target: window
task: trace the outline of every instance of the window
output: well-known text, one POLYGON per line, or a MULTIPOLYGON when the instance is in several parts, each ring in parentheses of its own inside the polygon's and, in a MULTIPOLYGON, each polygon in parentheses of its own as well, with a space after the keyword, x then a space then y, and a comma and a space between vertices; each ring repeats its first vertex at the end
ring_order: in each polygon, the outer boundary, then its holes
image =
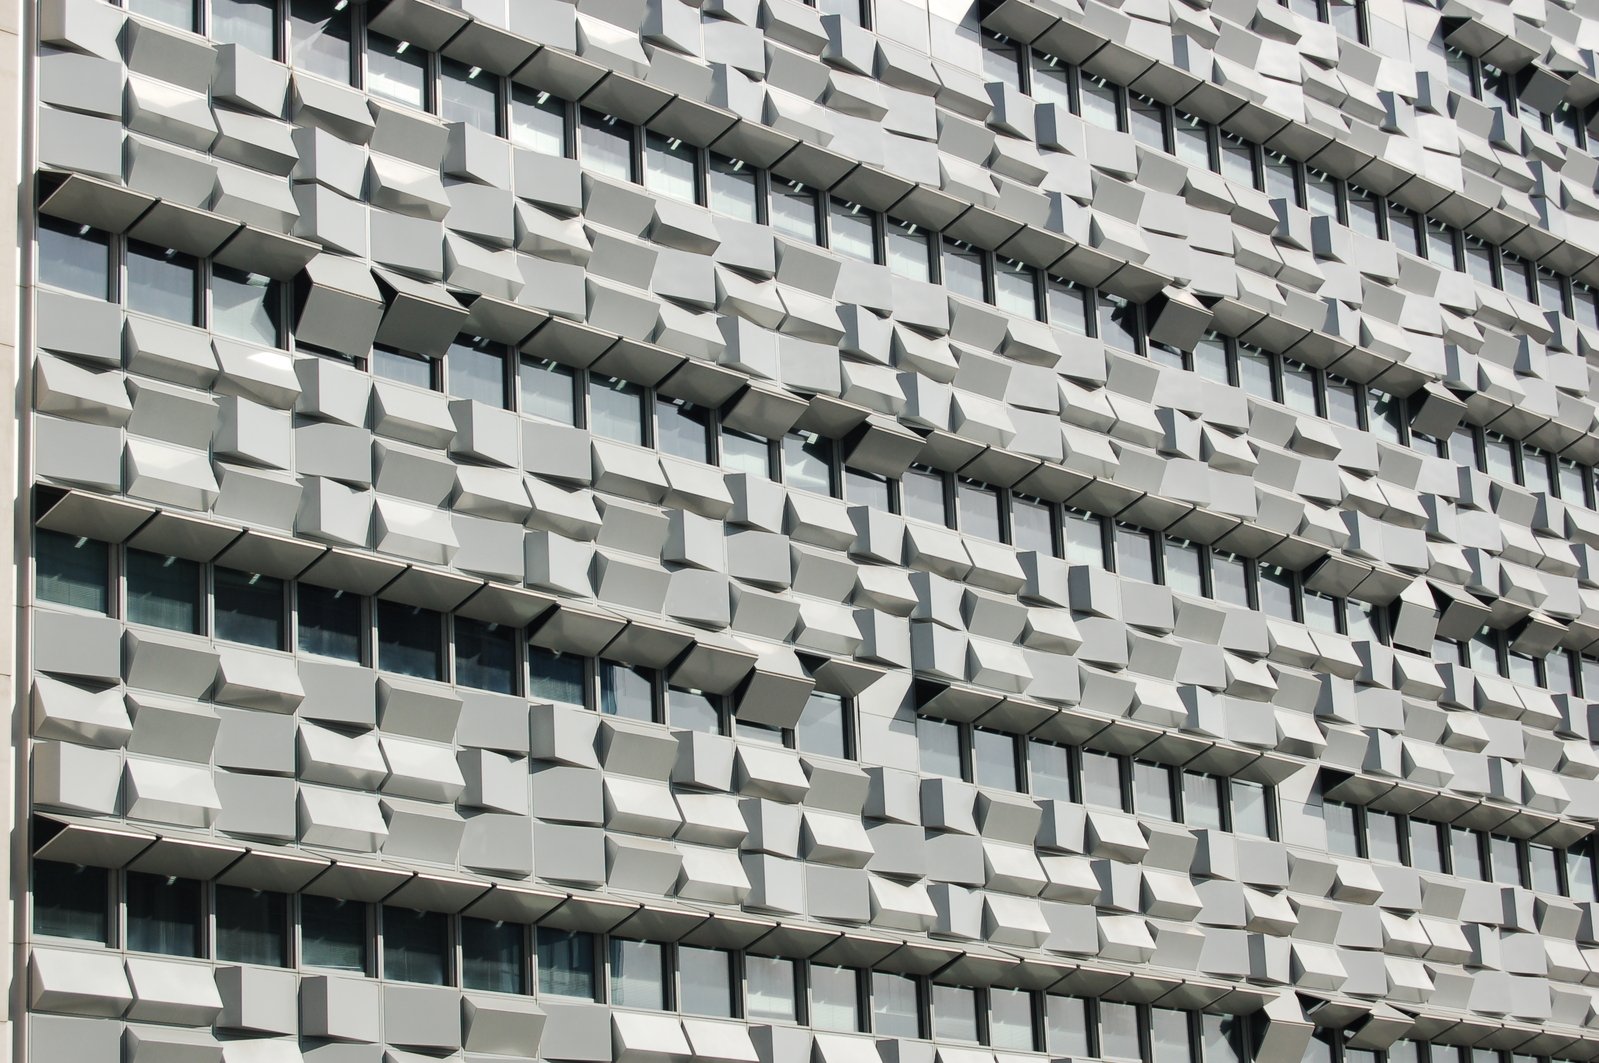
POLYGON ((947 527, 948 517, 944 475, 935 470, 912 466, 902 475, 900 483, 901 512, 907 517, 947 527))
POLYGON ((1400 819, 1393 814, 1375 809, 1366 809, 1365 814, 1366 857, 1373 860, 1397 864, 1405 863, 1400 819))
POLYGON ((1029 792, 1036 798, 1070 801, 1077 800, 1074 784, 1075 773, 1072 764, 1072 751, 1070 747, 1035 739, 1028 739, 1027 750, 1029 773, 1029 792))
POLYGON ((1089 1057, 1094 1054, 1091 1043, 1090 1031, 1094 1025, 1090 1001, 1074 997, 1047 995, 1045 999, 1045 1050, 1053 1056, 1074 1058, 1089 1057))
POLYGON ((1267 151, 1264 157, 1264 191, 1269 198, 1285 200, 1292 205, 1304 206, 1300 180, 1301 168, 1296 161, 1278 153, 1267 151))
POLYGON ((186 31, 196 32, 198 28, 193 0, 126 0, 127 9, 131 12, 148 17, 186 31))
POLYGON ((795 1022, 797 1018, 797 964, 788 959, 747 955, 744 963, 747 986, 746 1018, 755 1021, 795 1022))
POLYGON ((696 203, 699 198, 699 150, 677 139, 649 130, 645 136, 644 163, 644 184, 647 189, 660 195, 688 203, 696 203))
POLYGON ((1363 848, 1356 807, 1330 801, 1323 801, 1323 818, 1326 831, 1329 853, 1352 857, 1361 857, 1363 848))
POLYGON ((910 976, 874 970, 871 977, 873 1032, 880 1036, 910 1038, 923 1037, 920 1015, 919 985, 916 979, 910 976))
POLYGON ((929 717, 917 716, 916 731, 920 753, 920 768, 923 773, 959 779, 964 777, 961 744, 961 730, 958 724, 929 717))
POLYGON ((1080 757, 1081 771, 1081 790, 1083 803, 1118 809, 1125 809, 1125 791, 1122 759, 1113 755, 1096 751, 1083 750, 1080 757))
POLYGON ((108 611, 108 548, 104 542, 36 528, 34 537, 35 595, 38 600, 104 614, 108 611))
POLYGON ((665 980, 665 959, 663 946, 653 943, 612 938, 610 942, 610 1002, 617 1006, 662 1011, 666 1005, 665 980))
POLYGON ((816 191, 803 184, 773 175, 769 179, 769 223, 779 232, 806 243, 819 243, 819 198, 816 191))
POLYGON ((419 110, 428 110, 428 54, 422 49, 412 48, 408 42, 396 40, 369 30, 367 34, 366 87, 371 94, 419 110))
POLYGON ((1375 239, 1383 239, 1385 234, 1384 220, 1382 209, 1383 201, 1372 193, 1353 185, 1346 185, 1346 213, 1348 226, 1359 235, 1375 239))
POLYGON ((836 198, 829 198, 828 205, 829 229, 828 236, 828 247, 841 255, 868 263, 876 262, 876 214, 858 205, 836 198))
POLYGON ((960 529, 963 533, 996 542, 1003 539, 1003 504, 998 490, 986 484, 962 478, 958 481, 956 489, 957 510, 960 529))
POLYGON ((125 558, 126 598, 126 617, 129 622, 191 633, 199 633, 200 611, 200 569, 195 562, 129 548, 125 558))
POLYGON ((422 355, 382 346, 374 346, 371 361, 372 372, 377 377, 427 390, 437 390, 439 386, 435 360, 422 355))
POLYGON ((1562 860, 1556 850, 1550 846, 1531 843, 1525 845, 1528 876, 1527 883, 1531 889, 1548 894, 1561 894, 1561 880, 1562 860))
POLYGON ((986 301, 987 292, 986 275, 986 253, 964 242, 946 236, 942 241, 942 269, 943 283, 950 293, 979 302, 986 301))
POLYGON ((1139 94, 1134 93, 1129 95, 1128 118, 1129 130, 1138 142, 1151 149, 1163 152, 1168 151, 1168 111, 1161 103, 1139 94))
POLYGON ((1188 1014, 1183 1011, 1156 1007, 1149 1010, 1148 1014, 1151 1055, 1153 1063, 1189 1063, 1192 1057, 1190 1044, 1188 1014))
POLYGON ((931 280, 932 243, 927 233, 914 224, 889 217, 884 224, 886 260, 889 269, 895 274, 912 280, 926 282, 931 280))
POLYGON ((1514 839, 1497 835, 1490 835, 1488 844, 1492 881, 1502 884, 1523 886, 1527 885, 1522 869, 1518 842, 1514 839))
POLYGON ((197 325, 197 291, 198 264, 194 257, 175 251, 131 240, 127 243, 126 268, 126 305, 130 310, 188 325, 197 325))
POLYGON ((1218 132, 1217 155, 1218 164, 1215 168, 1224 178, 1249 187, 1255 187, 1258 159, 1254 146, 1242 138, 1230 133, 1218 132))
POLYGON ((1129 525, 1116 524, 1114 532, 1116 572, 1123 577, 1147 583, 1157 583, 1156 542, 1152 533, 1129 525))
POLYGON ((1175 797, 1172 778, 1172 769, 1166 766, 1140 761, 1134 761, 1132 767, 1134 810, 1141 814, 1168 820, 1175 819, 1175 797))
POLYGON ((1201 1053, 1205 1063, 1238 1063, 1246 1058, 1244 1043, 1248 1028, 1248 1020, 1244 1017, 1206 1012, 1199 1014, 1201 1053))
POLYGON ((449 346, 445 359, 448 394, 454 397, 476 401, 495 408, 509 407, 509 390, 506 374, 506 359, 503 350, 498 346, 480 338, 470 339, 464 337, 449 346))
POLYGON ((1021 46, 1004 35, 985 30, 980 34, 980 43, 983 55, 983 73, 986 81, 1001 83, 1021 92, 1023 84, 1022 74, 1023 54, 1021 46))
POLYGON ((1201 546, 1185 540, 1167 540, 1164 545, 1164 570, 1165 582, 1175 592, 1200 598, 1205 592, 1203 573, 1205 567, 1201 546))
POLYGON ((773 478, 772 448, 771 441, 723 427, 721 433, 720 444, 721 464, 725 470, 766 478, 773 478))
POLYGON ((658 449, 665 453, 703 463, 710 459, 711 441, 711 419, 709 410, 681 400, 656 398, 657 431, 656 440, 658 449))
POLYGON ((809 968, 810 998, 809 1018, 812 1027, 823 1030, 854 1032, 861 1029, 860 993, 860 976, 857 970, 850 968, 811 964, 809 968))
POLYGON ((607 661, 600 661, 600 713, 647 722, 655 721, 654 673, 648 670, 607 661))
POLYGON ((285 649, 285 591, 283 581, 273 577, 217 566, 213 574, 214 635, 217 639, 276 650, 285 649))
POLYGON ((1408 821, 1409 828, 1408 847, 1411 866, 1419 870, 1441 873, 1446 872, 1446 856, 1448 843, 1447 832, 1441 825, 1411 817, 1408 821))
POLYGON ((700 691, 671 686, 667 692, 667 721, 671 726, 709 734, 725 734, 725 721, 719 699, 700 691))
POLYGON ((1242 608, 1251 608, 1250 582, 1251 564, 1241 557, 1212 550, 1210 554, 1211 594, 1216 600, 1242 608))
POLYGON ((301 582, 297 584, 299 629, 298 636, 299 649, 303 653, 357 662, 362 658, 363 607, 361 597, 345 591, 325 588, 301 582))
POLYGON ((1051 277, 1047 285, 1046 302, 1047 317, 1050 322, 1078 335, 1090 335, 1090 315, 1089 310, 1091 290, 1078 285, 1051 277))
POLYGON ((1311 214, 1342 222, 1345 217, 1341 208, 1341 182, 1318 170, 1304 168, 1304 191, 1305 207, 1311 214))
POLYGON ((85 225, 80 225, 52 217, 40 217, 38 224, 38 279, 40 283, 104 300, 111 297, 110 274, 110 242, 107 234, 85 225))
POLYGON ((833 440, 809 432, 791 432, 782 439, 783 480, 786 485, 800 489, 826 495, 833 495, 833 440))
POLYGON ((460 923, 462 963, 461 979, 463 988, 502 993, 524 993, 524 973, 526 965, 525 927, 518 924, 462 916, 460 923))
POLYGON ((290 57, 292 64, 300 70, 342 82, 350 82, 352 70, 352 8, 339 0, 289 0, 290 57))
POLYGON ((989 1044, 996 1049, 1029 1052, 1035 1049, 1033 1026, 1033 996, 1027 990, 995 987, 989 990, 989 1044))
POLYGON ((516 649, 518 629, 504 625, 457 617, 454 622, 455 648, 455 683, 461 686, 507 694, 517 693, 516 649))
POLYGON ((1274 791, 1262 784, 1236 779, 1229 782, 1230 808, 1230 827, 1236 833, 1264 837, 1274 837, 1274 791))
POLYGON ((1098 1004, 1100 1034, 1098 1048, 1098 1056, 1109 1058, 1136 1060, 1143 1058, 1140 1042, 1140 1027, 1138 1009, 1135 1005, 1101 1000, 1098 1004))
POLYGON ((1173 144, 1176 156, 1189 166, 1205 169, 1212 169, 1213 163, 1210 141, 1210 129, 1207 123, 1191 115, 1179 111, 1175 113, 1173 125, 1173 144))
POLYGON ((938 1040, 977 1043, 979 1039, 977 999, 976 990, 964 987, 933 985, 932 990, 932 1005, 933 1035, 938 1040))
POLYGON ((994 260, 994 303, 999 310, 1025 318, 1035 319, 1040 317, 1039 296, 1039 273, 1022 262, 998 256, 994 260))
POLYGON ((536 931, 537 960, 539 991, 541 995, 572 997, 590 1000, 595 999, 595 943, 591 934, 539 926, 536 931))
POLYGON ((107 943, 109 939, 109 875, 104 869, 40 860, 33 861, 33 879, 31 899, 33 911, 33 931, 37 935, 107 943))
POLYGON ((571 368, 551 361, 523 358, 520 363, 519 375, 521 411, 527 415, 568 425, 576 425, 578 404, 576 374, 571 368))
POLYGON ((354 901, 303 894, 300 898, 300 950, 302 965, 362 973, 367 971, 368 926, 366 905, 354 901))
POLYGON ((1257 566, 1257 595, 1259 608, 1269 616, 1284 620, 1292 621, 1296 619, 1296 581, 1295 574, 1280 566, 1262 562, 1257 566))
POLYGON ((631 182, 635 180, 635 127, 614 117, 583 108, 580 119, 580 158, 584 167, 604 176, 620 181, 631 182))
POLYGON ((890 484, 886 477, 846 467, 844 471, 844 497, 850 504, 863 505, 880 512, 894 512, 896 508, 890 484))
POLYGON ((1122 88, 1098 77, 1079 72, 1078 101, 1081 117, 1092 124, 1114 131, 1122 129, 1122 88))
POLYGON ((282 967, 288 964, 288 898, 285 894, 223 885, 217 885, 215 893, 216 937, 216 960, 282 967))
POLYGON ((1567 894, 1571 899, 1583 903, 1592 903, 1596 898, 1596 894, 1591 841, 1584 840, 1579 846, 1567 850, 1565 874, 1567 894))
POLYGON ((586 704, 586 666, 583 658, 556 653, 536 646, 528 646, 529 682, 529 697, 537 700, 581 706, 586 704))
POLYGON ((634 445, 644 445, 645 399, 644 390, 637 385, 612 377, 590 376, 588 389, 590 409, 589 426, 594 433, 605 438, 634 445))
POLYGON ((1451 871, 1455 876, 1483 880, 1488 878, 1484 854, 1483 836, 1477 832, 1466 828, 1450 827, 1451 871))
POLYGON ((388 672, 438 681, 444 679, 443 660, 443 617, 435 611, 380 599, 377 610, 378 628, 377 667, 388 672))
POLYGON ((1134 354, 1139 353, 1140 343, 1139 306, 1127 299, 1101 290, 1097 296, 1097 335, 1110 347, 1134 354))
POLYGON ((200 883, 196 880, 136 872, 126 874, 126 944, 129 951, 152 953, 182 957, 199 957, 201 953, 202 908, 200 883))
POLYGON ((275 0, 212 0, 209 33, 210 39, 219 44, 235 44, 270 59, 277 58, 277 11, 275 0))
POLYGON ((1460 270, 1457 242, 1458 232, 1444 224, 1428 218, 1426 222, 1424 232, 1425 257, 1445 269, 1460 270))
POLYGON ((850 716, 847 703, 838 695, 813 690, 795 725, 794 732, 795 747, 799 752, 845 759, 851 755, 850 716))
POLYGON ((418 911, 386 905, 383 909, 383 975, 385 979, 432 985, 443 985, 448 983, 448 919, 440 913, 418 911))
POLYGON ((510 121, 510 139, 514 145, 547 155, 559 157, 565 156, 569 153, 568 102, 549 94, 518 83, 511 86, 510 121))
POLYGON ((1020 550, 1031 550, 1045 556, 1055 555, 1056 551, 1054 531, 1054 507, 1047 502, 1012 495, 1010 508, 1011 542, 1020 550))
POLYGON ((732 965, 732 954, 724 950, 703 948, 681 945, 677 949, 679 985, 678 1010, 685 1014, 729 1018, 734 1016, 732 965))
POLYGON ((463 123, 495 136, 500 135, 498 81, 494 75, 485 75, 482 70, 449 58, 440 58, 440 116, 447 123, 463 123))
POLYGON ((1184 771, 1182 775, 1182 800, 1183 820, 1186 825, 1199 829, 1222 830, 1225 826, 1224 812, 1227 783, 1226 779, 1191 771, 1184 771))
POLYGON ((710 152, 707 183, 709 205, 712 210, 744 222, 756 223, 760 221, 759 203, 760 199, 759 171, 743 161, 710 152))
POLYGON ((280 342, 281 294, 279 285, 270 278, 220 265, 213 265, 211 280, 211 310, 210 327, 215 333, 266 347, 277 347, 280 342))
POLYGON ((982 787, 1012 791, 1020 791, 1017 746, 1015 737, 1006 733, 974 728, 971 736, 973 771, 973 782, 982 787))
POLYGON ((1062 527, 1066 561, 1070 564, 1089 564, 1104 568, 1106 561, 1103 527, 1099 518, 1095 515, 1068 510, 1063 515, 1062 527))

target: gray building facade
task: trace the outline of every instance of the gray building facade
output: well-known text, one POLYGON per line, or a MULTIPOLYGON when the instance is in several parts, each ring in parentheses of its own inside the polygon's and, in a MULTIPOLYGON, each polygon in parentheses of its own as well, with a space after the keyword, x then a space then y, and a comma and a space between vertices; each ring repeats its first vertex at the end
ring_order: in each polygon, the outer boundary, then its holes
POLYGON ((1583 0, 814 0, 42 0, 7 6, 5 168, 19 200, 0 358, 16 380, 4 621, 12 720, 6 1054, 36 1063, 1025 1063, 1026 1059, 1228 1063, 1528 1063, 1599 1058, 1599 955, 1593 835, 1599 816, 1599 423, 1591 356, 1599 342, 1599 8, 1583 0))

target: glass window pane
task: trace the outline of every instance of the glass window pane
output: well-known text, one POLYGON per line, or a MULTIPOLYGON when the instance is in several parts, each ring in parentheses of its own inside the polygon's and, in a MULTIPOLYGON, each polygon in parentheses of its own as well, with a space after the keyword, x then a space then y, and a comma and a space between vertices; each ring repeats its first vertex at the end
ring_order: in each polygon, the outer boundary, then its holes
POLYGON ((1242 608, 1249 608, 1248 583, 1248 563, 1242 558, 1232 555, 1212 552, 1211 560, 1212 596, 1217 600, 1242 608))
POLYGON ((1208 170, 1211 164, 1208 127, 1201 119, 1177 111, 1174 127, 1174 141, 1177 157, 1190 166, 1208 170))
POLYGON ((1546 845, 1527 843, 1527 855, 1530 889, 1549 894, 1558 894, 1560 890, 1560 859, 1555 849, 1546 845))
POLYGON ((383 347, 374 347, 371 359, 372 372, 377 377, 427 390, 433 390, 437 388, 434 360, 425 356, 383 347))
POLYGON ((1141 814, 1169 820, 1174 818, 1173 797, 1170 769, 1165 766, 1135 760, 1133 767, 1134 809, 1141 814))
POLYGON ((876 261, 876 249, 873 212, 858 205, 836 198, 829 198, 829 248, 841 255, 869 263, 876 261))
POLYGON ((521 924, 462 916, 460 926, 462 957, 462 984, 465 989, 517 994, 525 991, 524 978, 526 959, 525 927, 521 924))
POLYGON ((353 901, 303 894, 300 898, 301 963, 305 966, 326 968, 365 973, 368 936, 366 905, 353 901))
POLYGON ((1591 849, 1588 843, 1584 841, 1579 847, 1566 850, 1566 876, 1567 892, 1571 899, 1580 903, 1593 902, 1596 898, 1596 892, 1591 849))
POLYGON ((1099 1022, 1100 1030, 1099 1057, 1121 1060, 1138 1060, 1142 1058, 1138 1025, 1138 1010, 1134 1005, 1101 1000, 1099 1004, 1099 1022))
POLYGON ((985 301, 986 289, 984 274, 984 252, 968 244, 946 237, 942 242, 942 264, 944 285, 953 294, 980 302, 985 301))
POLYGON ((879 512, 890 512, 892 508, 889 481, 884 477, 876 474, 866 473, 846 467, 844 473, 844 497, 850 503, 856 505, 864 505, 879 512))
POLYGON ((1272 791, 1261 784, 1234 778, 1230 785, 1232 828, 1235 833, 1269 838, 1272 791))
POLYGON ((128 11, 157 20, 180 29, 192 32, 197 30, 193 0, 127 0, 126 4, 128 11))
POLYGON ((109 923, 108 873, 103 869, 35 859, 32 866, 32 887, 33 931, 35 935, 108 943, 109 923))
POLYGON ((912 467, 906 471, 901 478, 901 512, 906 517, 945 526, 948 519, 944 489, 945 481, 941 473, 912 467))
POLYGON ((536 931, 537 965, 540 994, 593 1000, 595 996, 594 940, 591 934, 539 926, 536 931))
POLYGON ((1055 553, 1052 513, 1052 507, 1047 503, 1011 496, 1011 540, 1018 550, 1031 550, 1048 557, 1055 553))
POLYGON ((567 654, 558 654, 538 646, 528 646, 528 698, 543 702, 555 702, 582 707, 587 702, 584 659, 567 654))
POLYGON ((1102 524, 1097 516, 1068 510, 1064 515, 1062 525, 1066 561, 1070 564, 1089 564, 1099 567, 1106 565, 1102 524))
POLYGON ((647 189, 660 195, 688 203, 698 202, 698 150, 680 140, 648 130, 645 141, 644 185, 647 189))
POLYGON ((1221 133, 1218 141, 1220 173, 1227 179, 1249 187, 1254 187, 1256 182, 1255 176, 1256 172, 1255 154, 1253 146, 1231 134, 1221 133))
POLYGON ((442 616, 434 611, 381 599, 377 607, 378 628, 377 667, 388 672, 434 680, 443 680, 443 662, 442 657, 443 625, 442 616))
POLYGON ((772 477, 771 441, 724 428, 721 434, 721 466, 728 471, 768 478, 772 477))
POLYGON ((978 1020, 975 990, 969 988, 933 985, 932 993, 933 1035, 938 1041, 953 1041, 974 1043, 978 1042, 978 1020))
POLYGON ((127 287, 125 304, 131 310, 189 325, 197 324, 196 288, 197 264, 192 256, 130 240, 127 245, 126 266, 127 287))
POLYGON ((700 691, 671 686, 667 693, 667 722, 673 727, 711 734, 720 734, 723 730, 722 714, 718 702, 711 696, 700 691))
POLYGON ((516 646, 519 633, 517 628, 457 616, 454 624, 455 638, 455 681, 456 685, 512 695, 517 692, 516 646))
POLYGON ((350 82, 352 62, 352 8, 335 0, 289 0, 291 61, 298 69, 341 82, 350 82))
POLYGON ((890 217, 885 220, 886 261, 891 271, 897 275, 918 281, 930 281, 931 244, 929 234, 913 224, 890 217))
POLYGON ((1047 290, 1047 315, 1050 322, 1076 334, 1083 335, 1088 334, 1088 300, 1089 290, 1072 283, 1050 278, 1047 290))
POLYGON ((1456 231, 1441 223, 1428 219, 1424 233, 1427 258, 1444 269, 1459 269, 1455 237, 1456 231))
POLYGON ((1483 857, 1480 837, 1476 832, 1463 828, 1451 827, 1451 870, 1455 876, 1480 880, 1487 878, 1483 857))
POLYGON ((1358 823, 1356 808, 1327 800, 1323 805, 1323 818, 1327 836, 1329 853, 1357 858, 1360 854, 1358 823))
POLYGON ((320 587, 302 582, 297 585, 299 630, 298 643, 300 652, 355 662, 361 661, 363 620, 362 597, 348 592, 320 587))
POLYGON ((630 182, 634 180, 634 126, 616 118, 584 108, 581 112, 580 127, 580 159, 583 166, 591 171, 619 181, 630 182))
POLYGON ((442 58, 440 62, 441 88, 440 115, 445 123, 464 123, 492 135, 499 135, 498 79, 493 75, 453 59, 442 58))
POLYGON ((575 375, 572 369, 558 363, 523 358, 520 364, 520 393, 522 413, 568 425, 576 425, 576 394, 575 375))
POLYGON ((1321 216, 1336 220, 1338 216, 1338 197, 1337 182, 1327 174, 1308 168, 1305 173, 1305 208, 1313 215, 1321 216))
POLYGON ((562 157, 568 153, 568 105, 566 101, 552 95, 520 84, 512 84, 510 118, 511 142, 517 146, 547 155, 562 157))
POLYGON ((279 579, 217 566, 214 570, 214 634, 217 639, 277 650, 283 649, 285 644, 285 610, 284 583, 279 579))
POLYGON ((733 1014, 732 975, 731 954, 723 950, 680 945, 677 951, 680 992, 678 1010, 685 1014, 730 1018, 733 1014))
POLYGON ((616 1006, 654 1010, 662 1010, 665 1006, 665 977, 663 947, 659 944, 613 938, 610 942, 610 981, 611 1003, 616 1006))
POLYGON ((1073 997, 1046 995, 1045 1000, 1045 1050, 1053 1056, 1075 1058, 1091 1056, 1090 1021, 1090 1005, 1088 1001, 1073 997))
POLYGON ((454 397, 480 402, 492 407, 501 408, 507 406, 507 394, 504 351, 498 346, 485 340, 451 343, 445 361, 448 394, 454 397))
POLYGON ((959 779, 963 776, 959 725, 929 717, 917 716, 916 730, 920 753, 920 767, 923 773, 959 779))
POLYGON ((995 987, 989 990, 990 1013, 989 1018, 989 1043, 997 1050, 1031 1051, 1035 1049, 1033 1025, 1033 995, 1026 990, 995 987))
POLYGON ((216 886, 216 960, 281 967, 287 965, 288 898, 285 894, 223 885, 216 886))
POLYGON ((1238 384, 1247 394, 1264 401, 1276 401, 1276 391, 1274 381, 1273 360, 1266 352, 1244 345, 1239 345, 1236 356, 1238 384))
POLYGON ((1300 200, 1298 189, 1298 164, 1282 155, 1268 151, 1265 155, 1264 173, 1265 177, 1265 192, 1270 199, 1283 199, 1292 204, 1299 204, 1300 200))
POLYGON ((1004 35, 985 31, 979 36, 983 55, 983 73, 986 81, 1004 84, 1020 91, 1022 86, 1021 68, 1022 58, 1021 48, 1004 35))
POLYGON ((108 548, 104 542, 36 528, 34 539, 35 565, 35 595, 38 601, 58 604, 105 614, 108 610, 108 548))
POLYGON ((1203 1063, 1237 1063, 1245 1057, 1242 1048, 1247 1028, 1247 1020, 1231 1015, 1203 1012, 1199 1014, 1203 1063))
POLYGON ((600 710, 603 714, 650 722, 655 719, 654 704, 654 674, 649 670, 602 660, 600 664, 600 710))
POLYGON ((1283 404, 1298 412, 1313 416, 1319 415, 1315 371, 1304 365, 1284 359, 1281 365, 1281 391, 1283 404))
POLYGON ((956 496, 961 532, 995 542, 1000 541, 1002 529, 1001 499, 998 490, 988 485, 963 479, 957 483, 956 496))
POLYGON ((1360 408, 1360 400, 1355 385, 1340 378, 1329 376, 1326 381, 1326 395, 1327 417, 1335 423, 1356 430, 1361 429, 1360 408))
POLYGON ((1369 808, 1366 815, 1367 858, 1388 863, 1402 863, 1402 855, 1399 818, 1394 814, 1369 808))
POLYGON ((212 271, 211 329, 218 334, 268 347, 277 347, 280 340, 280 289, 277 282, 268 277, 214 264, 212 271))
POLYGON ((1026 318, 1036 318, 1038 314, 1038 273, 1031 267, 1020 262, 997 256, 995 260, 995 305, 1002 311, 1026 318))
POLYGON ((1216 777, 1186 770, 1183 774, 1182 803, 1184 823, 1197 829, 1223 830, 1223 795, 1226 781, 1216 777))
POLYGON ((785 484, 803 490, 832 495, 832 471, 834 446, 832 440, 813 433, 789 433, 782 440, 783 476, 785 484))
POLYGON ((657 447, 661 452, 701 463, 707 462, 710 457, 711 419, 709 410, 681 400, 658 398, 656 402, 657 429, 656 436, 657 447))
POLYGON ((37 235, 38 249, 38 279, 40 283, 105 300, 110 297, 110 256, 108 235, 100 230, 51 217, 40 216, 37 235))
POLYGON ((1057 57, 1036 50, 1031 53, 1033 67, 1030 87, 1032 95, 1038 103, 1058 106, 1063 112, 1073 110, 1070 84, 1072 68, 1057 57))
POLYGON ((1081 74, 1079 86, 1079 106, 1084 120, 1109 130, 1118 130, 1120 126, 1119 88, 1095 76, 1081 74))
POLYGON ((854 1032, 861 1029, 859 975, 856 969, 812 964, 809 969, 810 997, 809 1017, 812 1027, 822 1030, 854 1032))
POLYGON ((1166 151, 1166 134, 1165 108, 1155 101, 1137 94, 1131 94, 1129 101, 1129 130, 1138 142, 1156 151, 1166 151))
POLYGON ((797 964, 791 959, 746 955, 744 964, 747 983, 747 1018, 754 1021, 796 1022, 797 1017, 797 964))
POLYGON ((712 153, 710 156, 708 186, 710 209, 745 222, 759 222, 758 193, 758 170, 742 161, 712 153))
POLYGON ((1144 530, 1123 525, 1116 525, 1114 532, 1117 573, 1126 578, 1148 583, 1154 583, 1156 574, 1153 539, 1150 533, 1144 530))
POLYGON ((644 391, 639 386, 614 378, 594 376, 589 381, 590 427, 595 434, 617 441, 641 446, 644 441, 644 391))
POLYGON ((918 1038, 922 1036, 917 980, 909 976, 879 971, 873 971, 871 977, 873 1032, 886 1037, 918 1038))
POLYGON ((1028 740, 1028 753, 1030 792, 1036 798, 1070 801, 1074 800, 1070 752, 1068 747, 1038 740, 1028 740))
POLYGON ((199 632, 199 567, 192 561, 129 549, 125 558, 126 593, 127 601, 126 618, 130 622, 192 633, 199 632))
POLYGON ((445 915, 385 905, 383 909, 383 975, 385 979, 432 985, 446 985, 448 973, 448 922, 445 915))
POLYGON ((1410 865, 1419 870, 1441 873, 1446 869, 1444 857, 1446 840, 1439 824, 1412 818, 1409 822, 1409 841, 1410 865))
POLYGON ((1084 749, 1081 753, 1081 787, 1083 803, 1122 810, 1125 802, 1122 779, 1122 761, 1113 755, 1084 749))
POLYGON ((804 753, 834 757, 844 759, 850 754, 846 706, 840 696, 820 691, 812 691, 794 729, 796 749, 804 753))
POLYGON ((201 951, 202 907, 200 883, 195 880, 129 871, 125 879, 126 921, 126 945, 129 951, 184 957, 200 957, 201 951))
POLYGON ((1374 239, 1381 239, 1383 235, 1381 216, 1381 200, 1371 193, 1350 184, 1347 188, 1346 199, 1346 207, 1349 227, 1359 234, 1374 239))
POLYGON ((981 729, 974 729, 972 738, 974 782, 980 786, 1017 792, 1020 788, 1016 755, 1016 740, 1013 735, 981 729))
POLYGON ((420 110, 427 109, 427 54, 424 50, 369 30, 367 34, 367 89, 371 94, 420 110))
POLYGON ((1167 540, 1164 545, 1165 582, 1173 591, 1197 598, 1203 596, 1202 561, 1201 548, 1196 544, 1183 540, 1167 540))
POLYGON ((1163 1008, 1152 1008, 1150 1012, 1150 1041, 1152 1063, 1190 1063, 1191 1057, 1189 1038, 1188 1016, 1186 1012, 1163 1008))
POLYGON ((1102 291, 1098 293, 1097 312, 1098 336, 1110 347, 1131 353, 1138 353, 1139 347, 1138 305, 1124 298, 1102 291))
POLYGON ((1293 620, 1295 615, 1294 606, 1294 575, 1282 567, 1261 562, 1257 569, 1258 579, 1257 585, 1260 609, 1268 615, 1285 620, 1293 620))
POLYGON ((777 231, 806 243, 818 243, 818 197, 815 191, 806 185, 773 175, 769 179, 769 202, 768 223, 777 231))
POLYGON ((1515 839, 1494 835, 1489 835, 1489 851, 1493 882, 1510 885, 1525 885, 1520 862, 1519 847, 1515 839))

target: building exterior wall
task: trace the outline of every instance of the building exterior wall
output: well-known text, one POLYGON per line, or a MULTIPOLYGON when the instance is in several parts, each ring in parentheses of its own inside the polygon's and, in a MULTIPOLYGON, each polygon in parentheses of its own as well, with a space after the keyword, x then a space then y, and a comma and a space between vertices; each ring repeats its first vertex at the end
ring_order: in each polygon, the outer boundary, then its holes
POLYGON ((1016 1063, 1021 1057, 1339 1063, 1499 1063, 1599 1057, 1599 954, 1592 836, 1599 800, 1590 699, 1599 699, 1599 435, 1589 356, 1599 337, 1595 24, 1585 4, 1449 2, 998 3, 562 0, 38 0, 0 24, 1 173, 19 188, 0 347, 19 399, 0 457, 18 468, 0 633, 14 728, 8 1051, 39 1063, 416 1063, 424 1059, 764 1063, 1016 1063))

